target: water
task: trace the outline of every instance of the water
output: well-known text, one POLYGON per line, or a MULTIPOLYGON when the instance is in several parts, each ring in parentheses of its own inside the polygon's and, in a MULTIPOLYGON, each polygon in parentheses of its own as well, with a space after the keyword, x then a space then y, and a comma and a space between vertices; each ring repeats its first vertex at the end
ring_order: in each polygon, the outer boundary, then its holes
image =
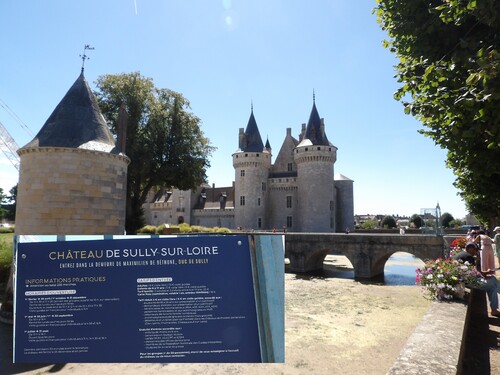
POLYGON ((384 270, 384 285, 415 285, 416 269, 424 265, 423 261, 408 253, 399 252, 392 255, 386 263, 384 270))

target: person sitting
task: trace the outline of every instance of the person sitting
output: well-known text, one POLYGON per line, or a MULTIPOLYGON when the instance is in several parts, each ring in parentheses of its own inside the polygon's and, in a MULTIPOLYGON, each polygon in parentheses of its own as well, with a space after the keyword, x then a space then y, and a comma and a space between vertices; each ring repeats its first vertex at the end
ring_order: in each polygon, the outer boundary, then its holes
MULTIPOLYGON (((481 281, 479 286, 474 286, 474 288, 485 291, 487 293, 490 304, 491 311, 491 315, 495 317, 500 317, 498 294, 499 288, 499 283, 495 276, 495 271, 489 271, 487 272, 481 272, 481 281)), ((480 260, 476 262, 476 255, 478 255, 478 248, 477 244, 473 242, 470 242, 466 244, 465 250, 458 253, 453 256, 453 259, 465 263, 473 264, 477 267, 480 266, 480 260)))

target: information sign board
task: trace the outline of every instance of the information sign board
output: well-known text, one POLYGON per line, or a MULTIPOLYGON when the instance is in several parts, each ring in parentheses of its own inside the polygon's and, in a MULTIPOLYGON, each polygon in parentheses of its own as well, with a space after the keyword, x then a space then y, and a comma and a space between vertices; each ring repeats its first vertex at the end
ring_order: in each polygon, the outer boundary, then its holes
POLYGON ((261 362, 258 324, 248 236, 198 236, 192 237, 147 238, 18 243, 16 254, 16 274, 14 332, 14 362, 46 363, 89 362, 261 362))

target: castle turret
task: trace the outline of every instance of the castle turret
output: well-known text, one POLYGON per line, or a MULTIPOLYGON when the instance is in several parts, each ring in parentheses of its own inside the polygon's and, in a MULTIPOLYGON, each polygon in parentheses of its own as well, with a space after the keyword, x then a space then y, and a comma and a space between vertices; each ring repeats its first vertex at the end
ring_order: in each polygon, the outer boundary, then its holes
POLYGON ((253 112, 253 107, 245 132, 241 127, 239 133, 239 148, 233 155, 233 166, 235 169, 235 189, 236 193, 234 205, 235 207, 235 226, 248 229, 258 229, 266 227, 266 217, 265 213, 267 193, 267 180, 271 164, 271 158, 270 147, 266 148, 263 143, 253 112))
POLYGON ((294 159, 297 169, 297 201, 299 216, 294 219, 294 229, 302 232, 335 232, 335 195, 333 174, 337 148, 330 143, 325 133, 324 122, 320 117, 313 99, 313 105, 307 126, 302 132, 300 142, 294 150, 294 159))
POLYGON ((21 162, 17 199, 16 222, 16 234, 123 234, 125 226, 125 214, 127 167, 130 160, 116 147, 115 142, 98 107, 97 101, 92 93, 82 72, 48 119, 34 139, 18 151, 21 162))

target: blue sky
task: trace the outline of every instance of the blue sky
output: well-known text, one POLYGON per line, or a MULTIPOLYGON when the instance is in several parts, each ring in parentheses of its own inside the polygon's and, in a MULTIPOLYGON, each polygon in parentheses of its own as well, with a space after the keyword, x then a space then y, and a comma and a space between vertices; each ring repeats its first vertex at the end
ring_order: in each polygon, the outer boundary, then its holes
MULTIPOLYGON (((2 37, 2 58, 0 62, 0 120, 21 148, 30 141, 79 75, 84 44, 96 48, 86 54, 85 77, 93 89, 99 75, 140 71, 142 75, 153 78, 155 86, 179 91, 191 102, 192 112, 202 120, 202 130, 217 149, 211 157, 208 181, 219 186, 229 186, 234 179, 231 155, 238 147, 238 129, 247 125, 252 101, 257 123, 264 141, 268 137, 276 158, 289 126, 297 139, 302 124, 308 120, 312 105, 312 92, 316 92, 316 103, 320 116, 324 118, 328 138, 338 149, 334 171, 353 179, 355 214, 391 214, 410 215, 439 204, 443 212, 449 212, 457 218, 465 216, 466 210, 453 185, 453 172, 445 167, 446 151, 434 145, 433 141, 417 133, 421 126, 415 119, 403 114, 403 106, 392 97, 399 85, 394 77, 395 56, 381 46, 385 35, 379 27, 373 14, 374 0, 316 0, 262 0, 244 1, 232 0, 105 0, 67 1, 3 0, 0 4, 0 30, 2 37), (25 131, 9 110, 13 111, 29 128, 32 134, 25 131)), ((17 181, 17 173, 4 156, 0 154, 0 186, 7 192, 17 181)))

